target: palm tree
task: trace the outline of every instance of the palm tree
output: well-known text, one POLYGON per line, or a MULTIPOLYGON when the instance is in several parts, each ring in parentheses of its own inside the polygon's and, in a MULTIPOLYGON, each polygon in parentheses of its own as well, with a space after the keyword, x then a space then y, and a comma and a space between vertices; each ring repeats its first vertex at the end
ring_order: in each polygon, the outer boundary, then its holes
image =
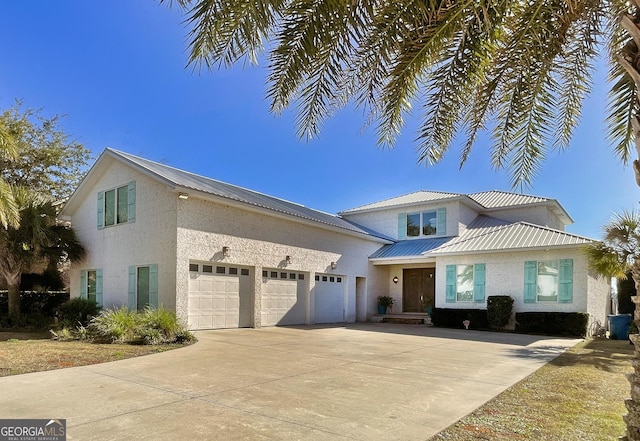
POLYGON ((84 254, 84 249, 78 240, 73 230, 67 225, 59 223, 56 219, 56 211, 53 205, 46 197, 23 188, 13 187, 13 196, 19 207, 19 227, 0 228, 0 273, 5 279, 8 285, 9 317, 15 319, 20 316, 20 284, 22 273, 30 268, 35 262, 48 261, 73 260, 81 258, 84 254))
MULTIPOLYGON (((18 208, 13 197, 13 192, 9 183, 0 177, 0 227, 6 228, 9 226, 17 227, 19 219, 18 208)), ((16 160, 18 155, 15 144, 9 130, 0 118, 0 160, 16 160)))
MULTIPOLYGON (((479 133, 486 130, 492 134, 491 156, 493 167, 509 169, 514 187, 529 185, 549 150, 566 148, 579 119, 584 97, 591 89, 594 64, 603 47, 608 48, 612 84, 608 122, 615 153, 625 164, 631 160, 633 143, 640 135, 638 88, 640 84, 640 0, 550 0, 528 1, 517 0, 343 1, 297 0, 167 0, 183 8, 190 31, 190 63, 195 67, 229 66, 240 61, 256 62, 268 48, 268 92, 273 113, 294 106, 297 110, 297 135, 308 139, 316 136, 323 121, 349 102, 366 111, 365 125, 375 124, 379 144, 391 146, 403 126, 403 119, 417 103, 421 123, 416 139, 419 160, 433 165, 448 151, 456 134, 465 136, 459 155, 463 166, 479 133)), ((640 167, 637 161, 633 165, 640 186, 640 167)))

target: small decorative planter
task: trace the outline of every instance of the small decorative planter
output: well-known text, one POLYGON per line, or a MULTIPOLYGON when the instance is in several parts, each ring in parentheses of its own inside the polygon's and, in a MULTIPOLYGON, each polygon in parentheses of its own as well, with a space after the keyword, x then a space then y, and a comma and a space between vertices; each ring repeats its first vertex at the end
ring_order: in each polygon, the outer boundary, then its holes
POLYGON ((387 313, 387 310, 391 308, 392 307, 394 302, 392 297, 388 296, 379 296, 377 300, 378 310, 378 314, 382 315, 387 313))

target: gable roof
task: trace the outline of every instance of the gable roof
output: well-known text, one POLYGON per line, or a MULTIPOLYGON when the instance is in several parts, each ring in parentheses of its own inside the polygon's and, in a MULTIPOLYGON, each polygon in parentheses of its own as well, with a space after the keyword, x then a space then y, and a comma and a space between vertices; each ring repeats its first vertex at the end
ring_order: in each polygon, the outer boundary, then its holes
POLYGON ((187 191, 192 190, 205 196, 211 196, 269 212, 344 230, 389 242, 389 238, 335 215, 312 209, 299 204, 210 178, 199 175, 123 152, 108 148, 100 156, 85 178, 65 206, 62 211, 74 211, 76 203, 77 194, 85 182, 91 180, 92 176, 102 163, 110 159, 116 160, 128 165, 148 176, 167 185, 175 191, 187 191))
POLYGON ((338 215, 348 215, 363 212, 405 207, 423 203, 451 201, 459 200, 476 207, 480 211, 488 212, 508 208, 542 205, 547 205, 566 225, 574 222, 557 200, 543 197, 494 190, 469 194, 450 193, 423 190, 341 211, 338 215))
POLYGON ((435 257, 441 255, 510 251, 541 248, 545 249, 582 246, 593 242, 595 240, 561 231, 524 222, 509 222, 497 219, 484 215, 479 215, 460 236, 454 237, 411 240, 406 240, 382 247, 370 256, 370 259, 378 259, 424 257, 435 257))

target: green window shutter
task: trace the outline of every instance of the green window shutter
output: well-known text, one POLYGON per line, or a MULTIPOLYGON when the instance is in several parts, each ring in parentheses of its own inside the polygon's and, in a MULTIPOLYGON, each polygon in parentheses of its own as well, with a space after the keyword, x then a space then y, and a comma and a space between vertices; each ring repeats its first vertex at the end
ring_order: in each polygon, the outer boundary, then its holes
POLYGON ((99 229, 103 229, 104 227, 104 192, 102 191, 98 192, 97 199, 97 228, 99 229))
POLYGON ((537 287, 537 261, 526 261, 524 265, 524 303, 536 303, 537 287))
POLYGON ((128 305, 130 310, 135 311, 137 310, 137 296, 136 292, 137 280, 137 268, 134 266, 130 266, 128 272, 128 278, 129 276, 128 285, 128 305))
POLYGON ((103 304, 103 270, 101 269, 96 269, 96 301, 97 305, 102 306, 103 304))
POLYGON ((87 270, 81 270, 80 275, 80 297, 84 299, 88 299, 87 292, 87 270))
POLYGON ((407 213, 399 213, 398 216, 398 240, 405 240, 407 237, 406 232, 407 234, 407 213))
POLYGON ((573 259, 561 259, 559 263, 559 282, 558 303, 572 303, 573 297, 573 259))
POLYGON ((474 264, 474 302, 479 303, 485 302, 485 277, 486 269, 485 264, 474 264))
POLYGON ((437 210, 437 227, 436 235, 441 236, 445 236, 446 234, 446 221, 447 223, 446 214, 446 208, 440 208, 438 209, 437 210))
POLYGON ((157 308, 158 306, 158 264, 149 265, 149 306, 157 308))
POLYGON ((456 299, 456 265, 446 265, 446 303, 455 303, 456 299))
POLYGON ((137 182, 133 181, 128 184, 128 222, 134 222, 136 214, 136 183, 137 182))

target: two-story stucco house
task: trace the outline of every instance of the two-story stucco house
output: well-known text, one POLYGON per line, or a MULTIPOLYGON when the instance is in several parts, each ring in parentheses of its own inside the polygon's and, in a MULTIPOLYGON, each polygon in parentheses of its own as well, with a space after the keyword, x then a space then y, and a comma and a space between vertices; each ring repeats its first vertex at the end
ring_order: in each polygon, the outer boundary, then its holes
POLYGON ((376 313, 376 298, 382 294, 395 297, 394 312, 423 313, 432 307, 485 308, 487 296, 506 294, 515 298, 515 311, 547 311, 586 312, 603 323, 607 312, 609 284, 589 273, 583 249, 592 240, 562 231, 572 220, 556 200, 501 192, 490 192, 467 195, 421 191, 331 215, 254 191, 207 178, 108 148, 101 155, 60 213, 70 221, 88 252, 85 259, 72 265, 70 283, 71 295, 92 298, 105 307, 126 305, 133 309, 161 305, 174 310, 190 329, 201 329, 363 321, 376 313))

